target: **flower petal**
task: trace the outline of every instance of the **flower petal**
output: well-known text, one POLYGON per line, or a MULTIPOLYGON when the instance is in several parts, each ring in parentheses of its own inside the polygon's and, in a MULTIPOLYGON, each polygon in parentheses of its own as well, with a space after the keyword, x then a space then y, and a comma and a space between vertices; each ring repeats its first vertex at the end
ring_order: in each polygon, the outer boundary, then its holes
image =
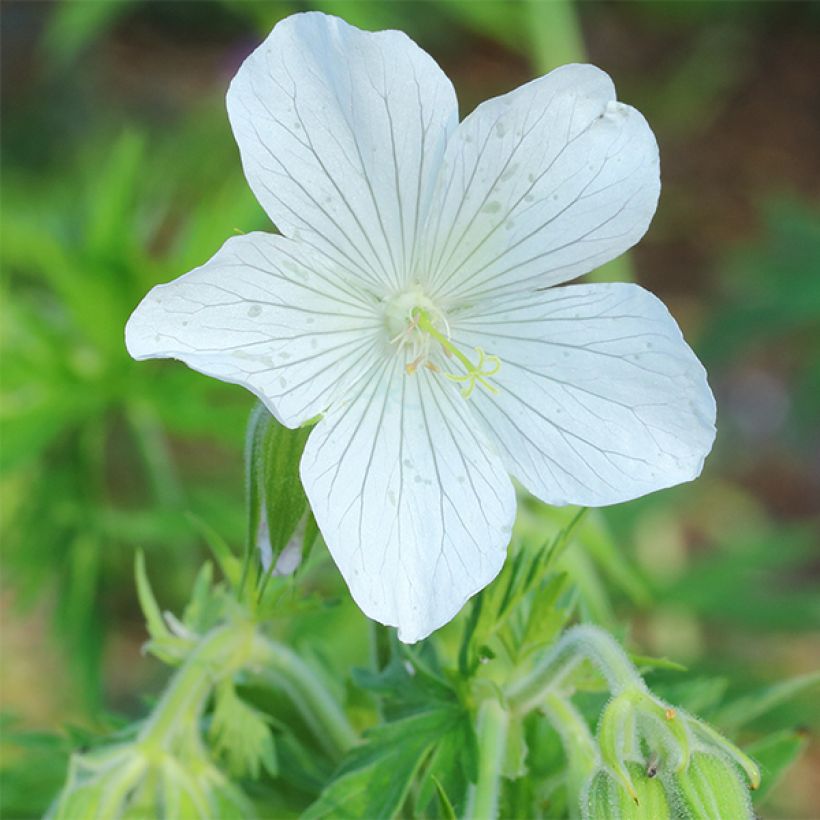
POLYGON ((493 379, 499 388, 497 396, 476 390, 471 399, 475 413, 483 418, 513 474, 537 497, 551 504, 609 505, 696 478, 714 441, 715 404, 703 367, 683 339, 675 322, 661 302, 642 288, 627 283, 569 286, 528 294, 464 315, 452 323, 454 338, 465 347, 479 345, 501 358, 501 369, 493 379))
POLYGON ((400 640, 414 643, 451 619, 469 598, 493 579, 503 564, 515 514, 515 496, 510 479, 467 403, 450 383, 424 369, 412 376, 405 375, 399 357, 393 357, 374 370, 360 394, 348 406, 333 409, 313 430, 305 448, 301 468, 302 480, 322 534, 359 607, 371 618, 398 627, 400 640))
POLYGON ((624 252, 643 236, 655 211, 660 187, 657 142, 640 112, 615 100, 615 90, 608 75, 591 65, 567 65, 506 95, 485 102, 464 120, 449 143, 434 196, 427 227, 429 288, 440 301, 478 298, 524 287, 543 287, 576 278, 624 252))
POLYGON ((229 239, 210 261, 172 282, 154 287, 131 315, 126 328, 126 346, 134 359, 177 358, 204 374, 244 386, 257 395, 283 425, 295 427, 326 409, 334 398, 350 388, 380 353, 385 335, 373 303, 342 281, 316 253, 281 236, 254 233, 229 239))
POLYGON ((227 95, 228 112, 250 186, 282 234, 306 241, 334 259, 352 277, 367 281, 374 287, 398 287, 405 283, 412 265, 416 237, 427 211, 431 191, 448 136, 458 124, 455 90, 434 60, 400 31, 363 32, 336 18, 313 12, 293 15, 280 22, 240 68, 227 95))

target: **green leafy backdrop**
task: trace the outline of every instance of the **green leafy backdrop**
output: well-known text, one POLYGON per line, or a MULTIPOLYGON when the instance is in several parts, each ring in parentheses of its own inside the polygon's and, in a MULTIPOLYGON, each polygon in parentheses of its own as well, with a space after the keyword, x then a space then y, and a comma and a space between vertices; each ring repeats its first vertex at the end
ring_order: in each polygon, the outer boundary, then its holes
MULTIPOLYGON (((459 91, 462 112, 584 51, 615 78, 621 97, 643 110, 660 138, 664 191, 656 221, 634 255, 600 274, 612 278, 634 277, 666 300, 708 368, 719 406, 719 440, 699 482, 586 516, 577 532, 582 549, 566 551, 524 627, 520 651, 563 626, 558 602, 567 572, 578 586, 580 611, 651 653, 688 666, 685 683, 672 664, 652 672, 651 684, 663 696, 747 739, 765 773, 758 811, 769 818, 820 814, 820 786, 807 775, 819 766, 817 697, 786 681, 820 666, 820 217, 818 5, 814 4, 636 2, 615 4, 438 0, 427 2, 64 2, 4 2, 2 96, 2 336, 2 738, 2 816, 40 816, 64 780, 68 752, 144 713, 144 693, 159 691, 166 675, 161 665, 139 653, 146 636, 133 582, 134 554, 142 548, 162 606, 178 612, 214 538, 239 549, 246 536, 244 432, 252 403, 249 395, 170 363, 133 363, 122 345, 125 319, 146 290, 206 260, 231 233, 269 227, 246 186, 224 112, 224 90, 240 61, 281 16, 309 7, 337 14, 364 28, 401 27, 440 61, 459 91), (802 753, 781 784, 775 776, 802 753)), ((348 683, 352 668, 368 666, 368 629, 319 543, 300 586, 277 591, 274 632, 283 643, 304 650, 335 684, 353 719, 365 726, 372 705, 348 683)), ((379 694, 397 720, 377 730, 337 784, 380 766, 394 788, 396 771, 411 777, 432 736, 447 736, 434 753, 443 757, 471 742, 455 696, 432 669, 409 680, 401 664, 356 683, 379 694), (400 698, 427 697, 431 709, 401 717, 400 698), (393 732, 414 744, 395 745, 393 732)), ((285 776, 305 747, 288 731, 275 730, 287 809, 310 803, 334 762, 320 758, 285 776)), ((561 747, 529 726, 528 742, 545 774, 561 747)), ((524 505, 518 522, 522 540, 538 538, 544 514, 524 505)), ((477 613, 473 627, 491 644, 494 621, 477 613)), ((314 816, 333 815, 333 789, 314 805, 314 816)), ((425 796, 448 795, 453 785, 428 779, 425 796)), ((366 792, 356 813, 371 813, 366 792)), ((568 522, 555 512, 553 529, 568 522)), ((450 766, 453 779, 470 775, 450 766)))

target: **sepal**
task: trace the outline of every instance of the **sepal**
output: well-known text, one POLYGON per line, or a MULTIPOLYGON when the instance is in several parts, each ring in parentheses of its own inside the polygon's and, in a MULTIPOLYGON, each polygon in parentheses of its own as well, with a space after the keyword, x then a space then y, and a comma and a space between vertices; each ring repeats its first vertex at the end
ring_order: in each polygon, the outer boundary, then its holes
POLYGON ((620 781, 608 770, 600 769, 593 775, 582 795, 581 804, 581 815, 584 820, 600 820, 605 817, 609 820, 673 820, 677 815, 662 782, 654 777, 650 777, 645 768, 633 761, 624 766, 626 776, 632 785, 634 797, 625 792, 620 781))
POLYGON ((680 796, 682 811, 694 818, 716 817, 737 820, 748 820, 754 817, 749 791, 736 765, 721 753, 694 752, 687 769, 673 778, 680 796))

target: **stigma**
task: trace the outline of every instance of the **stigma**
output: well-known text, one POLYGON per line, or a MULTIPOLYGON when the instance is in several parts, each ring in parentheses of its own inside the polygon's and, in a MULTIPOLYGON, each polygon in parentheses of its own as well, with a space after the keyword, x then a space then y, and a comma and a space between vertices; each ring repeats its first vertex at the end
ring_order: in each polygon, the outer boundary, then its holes
POLYGON ((447 316, 417 287, 387 301, 385 308, 385 323, 391 344, 397 348, 397 353, 404 353, 408 360, 405 365, 406 374, 413 376, 421 366, 462 385, 461 394, 465 399, 469 399, 478 385, 493 394, 498 394, 498 387, 489 380, 500 371, 501 363, 499 357, 487 354, 481 347, 475 347, 476 361, 472 360, 453 343, 447 316), (453 369, 444 369, 430 358, 439 351, 455 363, 453 369))

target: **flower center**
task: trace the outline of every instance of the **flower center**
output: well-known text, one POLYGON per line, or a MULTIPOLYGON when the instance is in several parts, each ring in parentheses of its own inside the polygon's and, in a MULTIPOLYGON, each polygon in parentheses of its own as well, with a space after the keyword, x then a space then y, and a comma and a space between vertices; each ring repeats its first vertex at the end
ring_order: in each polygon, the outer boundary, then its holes
POLYGON ((412 376, 422 365, 435 372, 441 372, 441 368, 430 359, 432 354, 438 346, 448 358, 454 358, 462 367, 464 372, 442 372, 446 378, 463 384, 461 392, 464 397, 469 399, 477 383, 495 395, 499 390, 488 379, 499 371, 501 363, 497 356, 487 355, 481 347, 475 347, 479 359, 474 364, 451 340, 450 328, 445 314, 417 288, 397 296, 387 304, 385 311, 385 322, 392 344, 397 345, 399 351, 409 350, 405 371, 412 376))

